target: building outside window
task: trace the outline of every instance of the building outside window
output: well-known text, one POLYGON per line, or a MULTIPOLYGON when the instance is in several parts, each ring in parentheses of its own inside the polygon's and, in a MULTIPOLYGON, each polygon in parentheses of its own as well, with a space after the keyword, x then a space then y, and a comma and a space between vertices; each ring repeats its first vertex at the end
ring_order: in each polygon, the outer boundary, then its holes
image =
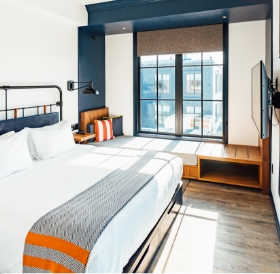
POLYGON ((201 74, 195 73, 187 73, 186 76, 186 93, 196 93, 200 94, 201 92, 201 74))
POLYGON ((170 93, 170 75, 168 74, 157 74, 159 75, 155 75, 155 93, 170 93))
POLYGON ((210 52, 162 55, 142 56, 139 59, 140 68, 139 71, 140 84, 139 105, 139 118, 140 125, 139 132, 166 134, 197 137, 218 138, 222 139, 223 127, 223 52, 210 52), (177 82, 175 83, 175 77, 177 82))

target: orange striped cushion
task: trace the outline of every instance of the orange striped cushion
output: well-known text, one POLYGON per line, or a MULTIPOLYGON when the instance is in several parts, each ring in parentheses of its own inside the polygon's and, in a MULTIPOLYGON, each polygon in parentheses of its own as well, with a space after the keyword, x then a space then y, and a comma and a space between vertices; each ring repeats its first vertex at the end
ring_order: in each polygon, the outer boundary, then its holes
POLYGON ((109 140, 114 138, 113 134, 112 123, 112 119, 107 119, 109 120, 94 120, 94 125, 96 137, 96 142, 99 142, 109 140))

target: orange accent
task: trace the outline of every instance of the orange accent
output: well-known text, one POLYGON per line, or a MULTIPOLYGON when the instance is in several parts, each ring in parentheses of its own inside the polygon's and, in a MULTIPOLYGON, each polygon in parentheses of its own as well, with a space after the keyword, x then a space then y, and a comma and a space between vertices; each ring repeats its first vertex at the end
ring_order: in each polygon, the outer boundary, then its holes
POLYGON ((98 120, 94 120, 94 127, 96 136, 96 140, 94 141, 99 142, 100 142, 100 137, 99 139, 100 134, 99 131, 98 120))
POLYGON ((104 141, 109 140, 114 138, 113 134, 112 123, 112 119, 107 119, 109 120, 94 120, 94 125, 96 137, 96 142, 104 141), (104 128, 103 129, 103 136, 100 135, 100 127, 104 128), (106 124, 109 124, 109 130, 107 130, 107 128, 106 124))
POLYGON ((27 267, 32 267, 50 271, 53 273, 74 273, 73 271, 67 268, 62 265, 52 261, 45 259, 24 255, 23 260, 23 265, 27 267))
POLYGON ((65 240, 51 236, 49 236, 38 234, 32 233, 34 232, 29 232, 27 235, 25 243, 28 244, 44 247, 56 250, 66 254, 67 255, 72 257, 78 261, 85 265, 88 261, 89 251, 84 249, 65 240))

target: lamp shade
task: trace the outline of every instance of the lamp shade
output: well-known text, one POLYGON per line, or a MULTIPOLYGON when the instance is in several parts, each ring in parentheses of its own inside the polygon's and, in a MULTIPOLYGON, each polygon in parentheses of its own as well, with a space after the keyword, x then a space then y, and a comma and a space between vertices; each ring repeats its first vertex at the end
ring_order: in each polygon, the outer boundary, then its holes
POLYGON ((90 81, 88 86, 83 90, 82 91, 83 94, 93 94, 98 95, 99 93, 97 90, 93 88, 93 83, 94 82, 90 81))
POLYGON ((90 86, 88 87, 83 90, 82 91, 83 94, 93 94, 98 95, 99 93, 99 91, 98 91, 92 87, 90 86))

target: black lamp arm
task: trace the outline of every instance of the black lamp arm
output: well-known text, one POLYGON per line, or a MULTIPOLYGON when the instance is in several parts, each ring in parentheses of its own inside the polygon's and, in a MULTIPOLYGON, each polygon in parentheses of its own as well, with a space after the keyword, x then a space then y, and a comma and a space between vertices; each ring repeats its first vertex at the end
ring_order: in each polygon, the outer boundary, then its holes
POLYGON ((92 86, 92 81, 86 82, 75 82, 71 80, 70 80, 68 81, 67 82, 67 90, 72 91, 80 89, 85 87, 92 86), (87 85, 80 87, 74 89, 74 84, 76 83, 87 83, 87 85))
POLYGON ((90 86, 88 85, 80 87, 73 89, 72 87, 71 90, 72 91, 76 90, 86 87, 90 86))

